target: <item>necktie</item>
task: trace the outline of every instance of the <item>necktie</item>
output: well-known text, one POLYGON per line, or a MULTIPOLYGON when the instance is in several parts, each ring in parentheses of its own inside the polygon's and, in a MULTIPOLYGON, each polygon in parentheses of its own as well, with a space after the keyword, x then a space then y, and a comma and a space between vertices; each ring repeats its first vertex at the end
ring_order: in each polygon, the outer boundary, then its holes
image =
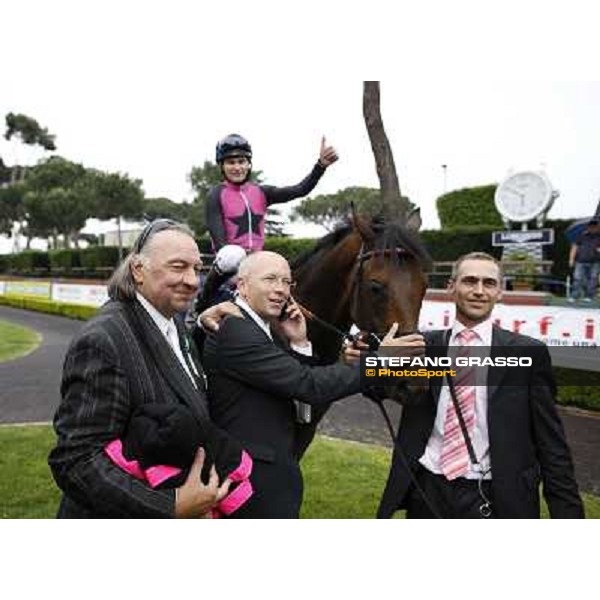
MULTIPOLYGON (((449 481, 466 474, 469 468, 469 454, 453 401, 449 400, 444 423, 444 431, 440 462, 441 471, 449 481)), ((474 385, 475 379, 475 367, 463 367, 458 369, 454 384, 457 399, 465 424, 468 434, 472 438, 475 422, 475 407, 476 389, 474 385)), ((469 356, 468 346, 475 340, 479 338, 478 334, 471 330, 465 329, 456 336, 460 347, 456 356, 469 356)))
POLYGON ((188 375, 194 387, 197 387, 194 379, 191 374, 188 366, 183 355, 179 342, 179 338, 176 327, 173 323, 169 323, 166 332, 167 338, 178 360, 188 375))

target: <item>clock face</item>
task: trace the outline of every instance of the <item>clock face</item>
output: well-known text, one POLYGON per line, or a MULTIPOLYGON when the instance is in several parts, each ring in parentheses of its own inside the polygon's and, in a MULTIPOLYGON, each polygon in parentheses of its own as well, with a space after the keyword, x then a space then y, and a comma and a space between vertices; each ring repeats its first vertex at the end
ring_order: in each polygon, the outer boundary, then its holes
POLYGON ((495 204, 502 216, 511 221, 524 222, 534 219, 547 208, 552 198, 552 188, 550 182, 543 174, 534 172, 520 172, 510 176, 499 185, 495 194, 495 204))

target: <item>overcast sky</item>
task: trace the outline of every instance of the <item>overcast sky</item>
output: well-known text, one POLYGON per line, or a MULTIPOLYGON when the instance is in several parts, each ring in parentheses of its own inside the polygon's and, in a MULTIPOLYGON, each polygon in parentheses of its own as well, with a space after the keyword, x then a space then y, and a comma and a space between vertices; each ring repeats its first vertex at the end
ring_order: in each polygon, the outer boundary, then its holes
MULTIPOLYGON (((90 167, 123 172, 142 180, 146 196, 165 196, 177 201, 193 198, 187 177, 192 166, 214 158, 215 141, 229 132, 240 132, 252 142, 255 167, 264 170, 268 184, 281 185, 295 183, 308 173, 317 157, 321 133, 337 148, 341 158, 324 176, 314 193, 331 193, 348 186, 378 186, 375 167, 362 116, 362 82, 351 68, 337 69, 337 60, 315 52, 319 31, 305 31, 308 59, 300 67, 295 53, 290 61, 273 62, 280 48, 281 32, 261 41, 238 25, 228 30, 226 14, 216 15, 198 7, 182 10, 186 3, 171 1, 169 11, 148 3, 143 10, 106 2, 74 3, 62 2, 44 3, 25 0, 3 10, 3 21, 18 25, 2 30, 3 75, 0 92, 0 117, 11 111, 29 114, 55 134, 59 154, 90 167), (312 75, 314 57, 322 68, 312 75)), ((443 164, 447 164, 447 190, 500 181, 510 170, 543 169, 561 194, 550 214, 555 217, 578 217, 592 213, 600 196, 600 83, 589 81, 528 81, 503 78, 483 80, 474 76, 447 77, 438 72, 421 78, 413 63, 409 73, 389 66, 381 79, 382 115, 394 154, 402 191, 421 207, 425 229, 439 227, 434 201, 443 189, 443 164)), ((36 155, 1 140, 0 153, 8 163, 34 160, 36 155)), ((295 227, 290 230, 299 235, 320 233, 320 229, 295 227)), ((435 49, 433 59, 446 60, 444 46, 435 49)), ((308 21, 299 16, 299 29, 308 21)))

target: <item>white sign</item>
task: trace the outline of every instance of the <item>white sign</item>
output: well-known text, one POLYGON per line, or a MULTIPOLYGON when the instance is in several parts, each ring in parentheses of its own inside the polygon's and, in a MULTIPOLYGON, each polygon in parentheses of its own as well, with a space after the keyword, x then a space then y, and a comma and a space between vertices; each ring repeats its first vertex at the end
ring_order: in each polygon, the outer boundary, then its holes
POLYGON ((13 280, 5 282, 5 295, 30 296, 41 297, 46 299, 50 298, 51 284, 48 282, 32 280, 22 280, 16 281, 13 280))
MULTIPOLYGON (((550 306, 530 306, 497 304, 492 315, 495 323, 502 328, 538 339, 550 346, 600 346, 600 309, 591 309, 550 306)), ((419 326, 421 330, 446 329, 452 327, 455 317, 455 305, 449 302, 424 301, 420 315, 419 326)))
POLYGON ((107 289, 105 285, 88 285, 57 283, 52 283, 52 299, 56 301, 74 304, 88 305, 100 307, 108 300, 107 289))
POLYGON ((0 295, 4 295, 5 293, 5 288, 6 284, 4 281, 0 281, 0 295))

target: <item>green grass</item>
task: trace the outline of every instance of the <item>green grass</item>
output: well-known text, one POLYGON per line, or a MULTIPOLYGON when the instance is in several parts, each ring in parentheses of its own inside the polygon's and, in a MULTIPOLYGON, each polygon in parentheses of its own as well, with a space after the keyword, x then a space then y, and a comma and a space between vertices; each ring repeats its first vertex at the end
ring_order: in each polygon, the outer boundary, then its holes
MULTIPOLYGON (((325 438, 317 438, 305 456, 302 466, 305 479, 305 493, 302 514, 302 518, 373 518, 383 491, 388 472, 391 452, 381 447, 325 438)), ((587 518, 600 518, 600 497, 583 494, 587 518)), ((548 518, 548 510, 542 498, 542 518, 548 518)), ((404 511, 399 511, 395 517, 404 517, 404 511)))
POLYGON ((27 355, 38 347, 42 340, 42 336, 38 333, 28 328, 4 321, 0 321, 0 362, 10 360, 27 355))
POLYGON ((47 518, 55 516, 59 501, 60 493, 53 480, 47 464, 47 457, 56 440, 51 426, 0 426, 0 474, 0 518, 47 518))
MULTIPOLYGON (((318 437, 307 454, 302 465, 305 478, 305 495, 302 518, 373 518, 383 489, 388 470, 390 454, 388 450, 374 446, 318 437)), ((53 481, 46 462, 47 456, 55 441, 51 426, 4 426, 0 429, 0 518, 50 518, 55 516, 60 494, 53 481)), ((600 497, 584 495, 587 518, 600 518, 600 497)), ((548 515, 544 506, 543 517, 548 515)))

